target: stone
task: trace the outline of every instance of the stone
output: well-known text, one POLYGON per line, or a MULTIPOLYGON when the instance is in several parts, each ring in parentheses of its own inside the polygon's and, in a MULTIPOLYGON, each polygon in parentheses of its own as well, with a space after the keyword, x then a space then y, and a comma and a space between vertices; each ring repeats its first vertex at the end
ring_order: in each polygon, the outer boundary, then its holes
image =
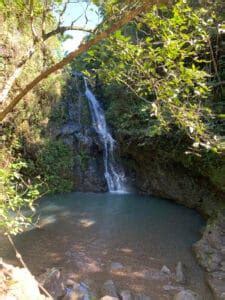
POLYGON ((60 134, 63 135, 70 135, 77 132, 81 131, 82 127, 81 125, 74 123, 70 123, 72 122, 65 124, 62 128, 60 134))
POLYGON ((43 278, 44 278, 43 283, 43 284, 47 291, 51 294, 54 299, 58 297, 61 297, 66 294, 66 289, 63 280, 62 275, 60 270, 56 268, 51 268, 53 269, 48 269, 45 274, 42 274, 43 278))
POLYGON ((63 297, 63 300, 86 300, 86 297, 84 293, 80 291, 76 290, 77 291, 71 290, 73 291, 69 291, 66 295, 66 296, 63 297))
POLYGON ((63 136, 62 142, 63 140, 63 143, 67 145, 72 147, 74 142, 74 140, 73 136, 69 135, 64 137, 63 136))
POLYGON ((213 292, 215 299, 224 299, 225 291, 225 230, 224 232, 225 224, 225 217, 224 213, 217 214, 217 218, 209 219, 208 223, 204 232, 201 240, 197 242, 194 246, 194 250, 196 255, 199 262, 210 274, 207 279, 208 284, 213 292))
POLYGON ((65 294, 67 295, 63 297, 63 300, 85 300, 85 296, 82 292, 76 291, 71 291, 67 294, 65 294))
POLYGON ((122 300, 132 300, 133 298, 130 291, 128 290, 124 290, 126 291, 122 291, 120 294, 122 300))
POLYGON ((186 279, 185 280, 184 269, 182 262, 178 262, 177 266, 176 267, 176 275, 175 279, 177 283, 185 283, 186 279))
POLYGON ((169 284, 168 285, 164 285, 163 288, 165 291, 170 291, 175 290, 180 291, 184 290, 184 287, 180 286, 176 286, 169 284))
POLYGON ((164 265, 161 270, 161 273, 168 275, 171 275, 171 272, 169 268, 165 265, 164 265))
POLYGON ((71 287, 67 287, 66 290, 66 294, 63 298, 63 300, 90 300, 91 298, 88 287, 85 283, 75 283, 72 279, 68 279, 67 282, 72 288, 71 287))
POLYGON ((117 298, 118 296, 117 290, 115 285, 113 281, 111 280, 109 280, 105 282, 102 289, 102 294, 106 296, 109 296, 117 298))
POLYGON ((215 278, 213 279, 225 280, 225 272, 217 271, 219 272, 214 272, 210 273, 210 277, 215 278))
POLYGON ((111 270, 112 271, 116 271, 124 268, 122 264, 117 262, 112 262, 111 267, 110 271, 111 270))
POLYGON ((76 284, 76 282, 72 279, 68 278, 65 283, 66 287, 69 288, 74 288, 74 287, 76 284))
POLYGON ((134 300, 151 300, 151 298, 150 297, 143 294, 139 294, 134 296, 134 300))
POLYGON ((174 300, 202 300, 202 299, 199 295, 194 292, 190 290, 185 290, 181 291, 177 294, 175 295, 174 300))
POLYGON ((83 73, 82 72, 74 71, 71 73, 71 76, 76 78, 77 77, 83 77, 83 73))
POLYGON ((224 255, 225 243, 225 235, 223 231, 225 226, 225 218, 223 215, 219 215, 217 219, 209 221, 207 226, 204 232, 201 240, 197 242, 194 246, 194 250, 198 260, 201 265, 209 272, 214 272, 223 271, 224 267, 223 264, 223 260, 225 259, 224 255))
POLYGON ((225 279, 223 278, 214 278, 210 276, 210 277, 207 278, 207 281, 209 286, 212 291, 213 295, 214 295, 215 299, 219 299, 220 300, 225 299, 225 279))
POLYGON ((29 271, 28 269, 24 268, 15 267, 1 262, 0 267, 0 289, 1 293, 0 298, 2 300, 7 300, 5 299, 12 300, 44 300, 47 298, 40 294, 38 283, 29 271), (10 285, 8 284, 10 281, 10 285))
POLYGON ((105 296, 100 299, 102 300, 119 300, 119 298, 115 297, 107 296, 105 296))
POLYGON ((225 261, 222 261, 220 266, 220 270, 224 272, 225 272, 225 261))

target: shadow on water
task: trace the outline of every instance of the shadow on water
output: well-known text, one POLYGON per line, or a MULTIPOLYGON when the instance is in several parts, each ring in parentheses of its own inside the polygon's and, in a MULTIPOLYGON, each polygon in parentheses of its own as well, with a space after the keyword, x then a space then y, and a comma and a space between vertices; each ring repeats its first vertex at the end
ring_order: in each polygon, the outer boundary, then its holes
MULTIPOLYGON (((124 279, 128 288, 145 291, 146 287, 143 280, 148 270, 159 269, 165 264, 174 271, 177 262, 182 261, 187 270, 189 287, 203 295, 207 298, 208 290, 204 284, 203 273, 197 264, 192 253, 191 247, 200 237, 200 230, 204 222, 197 212, 162 199, 131 194, 112 194, 72 193, 48 197, 42 200, 38 209, 41 229, 35 229, 24 233, 16 238, 16 245, 23 255, 25 260, 34 274, 40 274, 46 267, 61 267, 76 273, 78 279, 89 279, 99 282, 109 279, 104 277, 109 269, 112 262, 118 262, 127 267, 130 271, 125 274, 121 272, 116 274, 119 284, 124 279)), ((0 251, 0 255, 12 260, 12 252, 3 247, 0 251)))

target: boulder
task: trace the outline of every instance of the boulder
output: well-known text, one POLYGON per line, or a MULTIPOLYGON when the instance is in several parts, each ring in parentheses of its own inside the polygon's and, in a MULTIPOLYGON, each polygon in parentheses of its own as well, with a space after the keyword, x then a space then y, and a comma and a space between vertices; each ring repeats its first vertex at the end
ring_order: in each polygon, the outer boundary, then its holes
POLYGON ((105 296, 100 299, 102 300, 119 300, 119 298, 115 297, 107 296, 105 296))
POLYGON ((120 263, 116 262, 112 262, 110 270, 113 271, 115 271, 123 269, 125 267, 120 263))
POLYGON ((134 300, 151 300, 151 298, 150 297, 143 294, 139 294, 134 296, 134 300))
POLYGON ((221 214, 215 219, 209 220, 206 228, 204 232, 201 240, 197 242, 194 246, 194 250, 196 254, 198 260, 203 267, 209 272, 216 272, 220 271, 225 272, 225 267, 222 262, 225 261, 225 234, 224 230, 225 226, 225 215, 221 214))
POLYGON ((56 299, 65 295, 66 293, 66 288, 64 284, 63 279, 61 272, 58 268, 53 268, 51 269, 47 269, 47 271, 45 273, 40 276, 40 280, 45 288, 51 294, 54 299, 56 299))
POLYGON ((207 278, 207 282, 215 298, 215 299, 220 300, 225 300, 225 278, 223 278, 215 276, 210 276, 207 278))
POLYGON ((194 292, 190 290, 185 290, 181 291, 177 294, 175 295, 174 300, 202 300, 202 299, 199 295, 194 292))
POLYGON ((6 264, 1 261, 0 264, 0 300, 7 300, 5 299, 12 300, 44 300, 47 298, 40 294, 38 283, 29 271, 29 269, 16 267, 6 264))
POLYGON ((122 300, 132 300, 133 298, 130 291, 126 290, 124 292, 123 290, 120 294, 122 300))
POLYGON ((75 282, 71 279, 67 279, 66 284, 67 287, 66 288, 67 293, 66 294, 63 298, 63 300, 90 300, 91 298, 88 287, 85 283, 77 283, 75 282))
POLYGON ((71 135, 77 132, 80 132, 82 128, 83 127, 79 124, 70 122, 66 124, 61 128, 60 135, 64 136, 65 135, 71 135))
POLYGON ((165 265, 164 265, 161 270, 161 273, 168 275, 171 275, 171 272, 169 268, 165 265))
POLYGON ((164 285, 163 288, 165 291, 174 291, 172 290, 180 291, 184 290, 184 287, 180 286, 176 286, 171 284, 166 284, 168 285, 164 285))
POLYGON ((183 262, 178 262, 177 266, 176 267, 176 278, 175 278, 177 283, 185 283, 186 279, 185 278, 184 271, 184 267, 182 263, 183 262))
POLYGON ((113 281, 111 280, 109 280, 105 282, 102 289, 102 294, 106 296, 109 296, 117 298, 118 296, 117 290, 115 285, 113 281))

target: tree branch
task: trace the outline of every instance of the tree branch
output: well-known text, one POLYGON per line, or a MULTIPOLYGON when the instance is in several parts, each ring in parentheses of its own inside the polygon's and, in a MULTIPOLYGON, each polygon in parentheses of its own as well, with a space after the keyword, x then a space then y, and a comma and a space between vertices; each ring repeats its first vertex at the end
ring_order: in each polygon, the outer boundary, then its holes
MULTIPOLYGON (((12 75, 9 77, 0 95, 0 104, 5 102, 8 97, 10 91, 16 80, 20 75, 27 61, 32 57, 35 52, 35 48, 34 47, 40 44, 41 40, 40 39, 36 39, 35 41, 34 39, 34 44, 27 52, 22 58, 20 62, 16 65, 16 68, 12 75)), ((76 30, 83 31, 91 33, 94 33, 94 30, 81 28, 82 27, 70 26, 64 26, 56 29, 46 34, 45 33, 43 29, 42 33, 43 39, 42 43, 43 42, 47 40, 53 36, 59 33, 63 34, 65 31, 70 30, 76 30)))
POLYGON ((42 40, 44 39, 45 31, 46 22, 46 18, 48 10, 47 5, 47 0, 45 0, 44 3, 42 15, 41 31, 42 40))
MULTIPOLYGON (((30 17, 33 38, 33 44, 30 48, 24 55, 16 66, 15 65, 15 70, 12 75, 8 78, 6 83, 4 86, 0 95, 0 104, 4 103, 7 99, 11 90, 17 79, 21 74, 27 61, 30 60, 35 52, 35 47, 36 47, 41 43, 43 43, 42 52, 45 48, 44 42, 53 36, 60 33, 63 34, 65 31, 70 30, 76 30, 83 31, 91 33, 94 33, 94 30, 89 29, 85 29, 81 27, 79 27, 73 26, 74 22, 76 22, 80 17, 73 21, 70 26, 65 26, 59 27, 52 31, 46 34, 45 31, 45 22, 47 14, 49 10, 48 3, 47 5, 47 0, 45 0, 45 2, 42 17, 42 23, 41 34, 42 38, 38 38, 38 37, 34 30, 33 25, 33 16, 30 17)), ((30 4, 30 11, 31 15, 33 14, 33 1, 31 1, 30 4)))
POLYGON ((141 6, 131 11, 127 12, 115 23, 111 27, 104 31, 96 34, 94 38, 86 42, 81 44, 78 49, 75 50, 69 54, 63 59, 59 62, 43 72, 38 75, 35 79, 25 86, 23 90, 9 103, 7 107, 0 112, 0 122, 4 120, 8 113, 10 113, 23 97, 39 83, 46 78, 51 74, 61 69, 75 58, 88 50, 93 46, 97 44, 109 36, 134 19, 138 15, 147 11, 152 5, 161 4, 168 4, 168 0, 152 0, 149 4, 149 0, 143 1, 141 6))
POLYGON ((39 39, 39 38, 34 27, 34 14, 33 7, 34 5, 33 0, 30 0, 30 20, 31 30, 33 38, 33 43, 35 44, 39 39))
POLYGON ((45 0, 42 15, 41 32, 40 37, 36 33, 33 22, 34 22, 33 9, 34 1, 30 0, 30 4, 29 8, 30 14, 30 21, 33 40, 33 45, 23 56, 19 62, 15 67, 15 69, 11 76, 7 80, 1 92, 0 97, 0 104, 2 104, 6 101, 9 96, 10 91, 14 85, 17 79, 21 74, 28 60, 30 60, 35 52, 35 48, 41 43, 43 43, 42 48, 43 56, 44 58, 44 53, 46 48, 44 42, 53 36, 60 33, 61 34, 65 33, 68 30, 77 30, 86 32, 90 33, 94 33, 94 30, 86 29, 82 27, 74 26, 74 23, 78 21, 83 14, 73 21, 70 26, 61 26, 61 19, 66 10, 67 6, 72 2, 66 1, 64 5, 63 9, 60 14, 57 28, 46 34, 45 32, 46 22, 46 17, 50 10, 48 3, 48 0, 45 0))
POLYGON ((59 28, 61 26, 62 22, 62 17, 64 14, 66 10, 69 3, 69 1, 66 1, 62 10, 59 15, 58 26, 59 28))
POLYGON ((71 26, 62 26, 58 27, 50 32, 46 34, 45 33, 43 39, 46 40, 51 37, 57 34, 62 34, 67 31, 71 30, 78 31, 82 31, 90 33, 91 33, 95 32, 91 29, 85 28, 84 27, 69 25, 71 26))
MULTIPOLYGON (((12 238, 8 233, 7 237, 11 245, 15 252, 16 257, 24 268, 25 268, 31 273, 28 268, 22 257, 22 256, 17 249, 13 240, 12 239, 12 238)), ((52 296, 49 293, 41 284, 37 281, 39 287, 42 292, 51 300, 51 299, 53 300, 52 296)))
POLYGON ((8 97, 9 93, 17 78, 19 77, 23 70, 24 66, 28 60, 32 57, 35 51, 35 47, 31 47, 22 58, 21 60, 16 66, 15 70, 12 75, 8 78, 6 83, 2 90, 1 94, 0 95, 0 104, 4 103, 5 101, 8 97))

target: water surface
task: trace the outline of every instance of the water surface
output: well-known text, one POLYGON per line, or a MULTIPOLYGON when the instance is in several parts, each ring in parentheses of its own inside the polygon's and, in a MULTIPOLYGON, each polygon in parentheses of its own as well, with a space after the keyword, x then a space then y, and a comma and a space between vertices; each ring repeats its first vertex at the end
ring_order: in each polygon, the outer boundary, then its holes
MULTIPOLYGON (((75 273, 78 280, 88 280, 96 289, 101 286, 104 281, 113 278, 119 287, 147 293, 153 292, 155 286, 146 281, 145 274, 150 270, 159 269, 166 264, 173 272, 178 261, 185 263, 188 282, 187 287, 192 289, 199 293, 206 299, 211 299, 210 293, 205 285, 203 272, 195 260, 191 247, 200 237, 200 229, 204 226, 204 222, 198 213, 192 210, 168 201, 156 198, 131 194, 113 194, 71 193, 48 197, 41 201, 38 211, 42 228, 29 231, 17 237, 15 241, 17 246, 31 270, 36 274, 40 274, 47 267, 61 267, 75 273), (126 272, 115 275, 109 273, 111 262, 119 262, 126 268, 126 272)), ((0 247, 0 255, 13 261, 13 253, 3 241, 0 247)))

